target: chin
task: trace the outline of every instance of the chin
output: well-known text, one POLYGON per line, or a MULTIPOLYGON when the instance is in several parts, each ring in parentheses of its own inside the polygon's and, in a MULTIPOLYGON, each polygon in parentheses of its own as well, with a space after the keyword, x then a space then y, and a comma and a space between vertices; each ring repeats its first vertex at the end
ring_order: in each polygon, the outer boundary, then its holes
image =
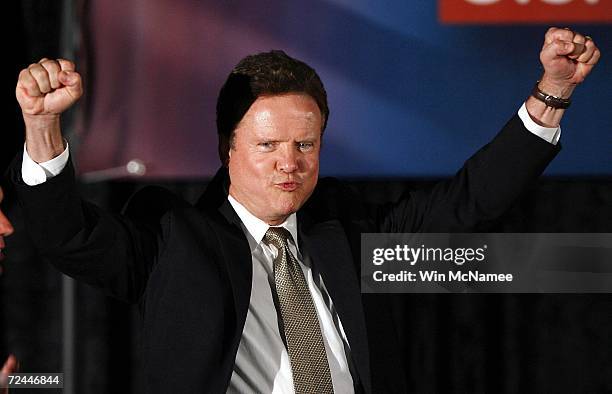
POLYGON ((292 206, 293 207, 284 207, 278 210, 278 212, 281 214, 278 216, 288 216, 296 212, 299 209, 292 206))
POLYGON ((293 202, 289 202, 278 207, 278 212, 281 212, 283 216, 288 216, 298 211, 301 206, 302 205, 295 201, 293 202))

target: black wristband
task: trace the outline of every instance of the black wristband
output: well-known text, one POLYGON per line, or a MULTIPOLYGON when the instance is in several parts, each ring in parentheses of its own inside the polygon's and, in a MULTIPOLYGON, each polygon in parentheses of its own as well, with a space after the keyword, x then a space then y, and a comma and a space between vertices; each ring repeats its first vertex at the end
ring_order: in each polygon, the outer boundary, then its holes
POLYGON ((535 85, 531 94, 533 97, 545 103, 549 107, 557 109, 567 109, 571 103, 571 99, 565 99, 558 97, 545 93, 539 89, 539 81, 537 81, 535 85))

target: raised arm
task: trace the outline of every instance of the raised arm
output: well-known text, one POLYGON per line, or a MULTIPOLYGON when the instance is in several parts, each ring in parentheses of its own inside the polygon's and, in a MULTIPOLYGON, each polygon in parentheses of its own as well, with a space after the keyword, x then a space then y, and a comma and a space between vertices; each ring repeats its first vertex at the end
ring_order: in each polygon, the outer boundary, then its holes
MULTIPOLYGON (((145 215, 132 208, 125 215, 109 213, 80 198, 72 164, 64 161, 66 166, 58 173, 42 182, 28 183, 20 168, 14 164, 10 172, 19 202, 22 207, 27 230, 40 255, 64 273, 93 286, 104 289, 107 293, 128 301, 137 302, 142 295, 147 281, 164 239, 161 221, 170 207, 173 197, 166 192, 140 192, 131 208, 153 207, 145 215)), ((60 116, 78 100, 82 94, 81 78, 71 61, 43 59, 21 71, 16 89, 17 99, 21 107, 26 128, 26 148, 29 157, 36 163, 48 162, 63 153, 65 148, 60 128, 60 116)))
POLYGON ((569 103, 569 99, 576 86, 584 81, 600 58, 600 53, 592 39, 567 29, 551 28, 546 33, 540 57, 544 72, 537 86, 533 93, 524 104, 528 114, 513 117, 496 137, 469 159, 452 179, 437 184, 430 193, 416 192, 390 208, 383 211, 380 229, 387 232, 443 231, 470 231, 480 222, 496 218, 508 209, 520 195, 543 171, 559 150, 556 142, 544 137, 531 125, 557 128, 569 103))
POLYGON ((531 95, 526 103, 527 111, 535 122, 546 127, 558 127, 565 110, 564 108, 554 108, 555 102, 560 103, 564 101, 568 102, 576 86, 584 81, 598 61, 601 55, 592 38, 570 30, 552 27, 546 33, 543 46, 540 55, 540 60, 544 69, 544 73, 537 85, 538 89, 546 95, 553 96, 559 100, 553 100, 548 104, 531 95))
POLYGON ((62 153, 65 148, 60 126, 60 115, 73 105, 82 95, 82 83, 80 75, 76 72, 74 63, 64 59, 52 60, 44 58, 37 63, 32 64, 20 72, 16 90, 16 96, 22 111, 26 133, 26 148, 29 155, 35 162, 40 163, 53 159, 62 153))

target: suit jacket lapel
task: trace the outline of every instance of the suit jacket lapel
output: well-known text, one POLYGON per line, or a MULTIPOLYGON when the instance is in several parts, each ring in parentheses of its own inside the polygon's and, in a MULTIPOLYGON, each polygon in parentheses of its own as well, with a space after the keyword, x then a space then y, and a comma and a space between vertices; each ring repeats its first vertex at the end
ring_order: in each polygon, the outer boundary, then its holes
POLYGON ((223 241, 220 242, 225 261, 227 262, 228 271, 233 290, 237 321, 241 335, 248 309, 252 283, 252 261, 251 254, 248 242, 240 225, 240 220, 228 201, 226 199, 219 209, 220 213, 228 220, 229 225, 224 227, 223 241))
POLYGON ((339 316, 349 343, 352 358, 366 393, 371 391, 370 378, 369 354, 367 336, 358 278, 351 256, 350 248, 341 224, 336 219, 313 224, 308 217, 300 212, 298 216, 299 224, 300 244, 309 255, 313 263, 321 275, 339 316))
MULTIPOLYGON (((248 242, 241 227, 241 222, 238 216, 227 199, 229 184, 229 177, 226 168, 222 167, 217 173, 196 205, 200 209, 205 211, 218 225, 215 229, 220 246, 222 257, 226 264, 231 285, 235 307, 236 331, 233 340, 234 350, 238 347, 247 314, 250 299, 252 280, 252 259, 248 242)), ((234 351, 231 356, 236 356, 234 351)))

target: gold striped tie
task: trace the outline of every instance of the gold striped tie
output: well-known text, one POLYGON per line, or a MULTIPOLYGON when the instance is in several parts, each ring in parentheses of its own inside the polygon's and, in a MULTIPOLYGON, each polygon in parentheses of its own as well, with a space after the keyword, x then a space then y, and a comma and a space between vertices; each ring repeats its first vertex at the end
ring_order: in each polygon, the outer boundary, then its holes
POLYGON ((320 326, 313 301, 301 268, 289 249, 287 240, 292 236, 284 227, 270 227, 263 240, 266 244, 275 246, 278 252, 273 265, 276 289, 281 311, 282 319, 293 376, 294 386, 296 394, 333 393, 333 386, 320 326))

